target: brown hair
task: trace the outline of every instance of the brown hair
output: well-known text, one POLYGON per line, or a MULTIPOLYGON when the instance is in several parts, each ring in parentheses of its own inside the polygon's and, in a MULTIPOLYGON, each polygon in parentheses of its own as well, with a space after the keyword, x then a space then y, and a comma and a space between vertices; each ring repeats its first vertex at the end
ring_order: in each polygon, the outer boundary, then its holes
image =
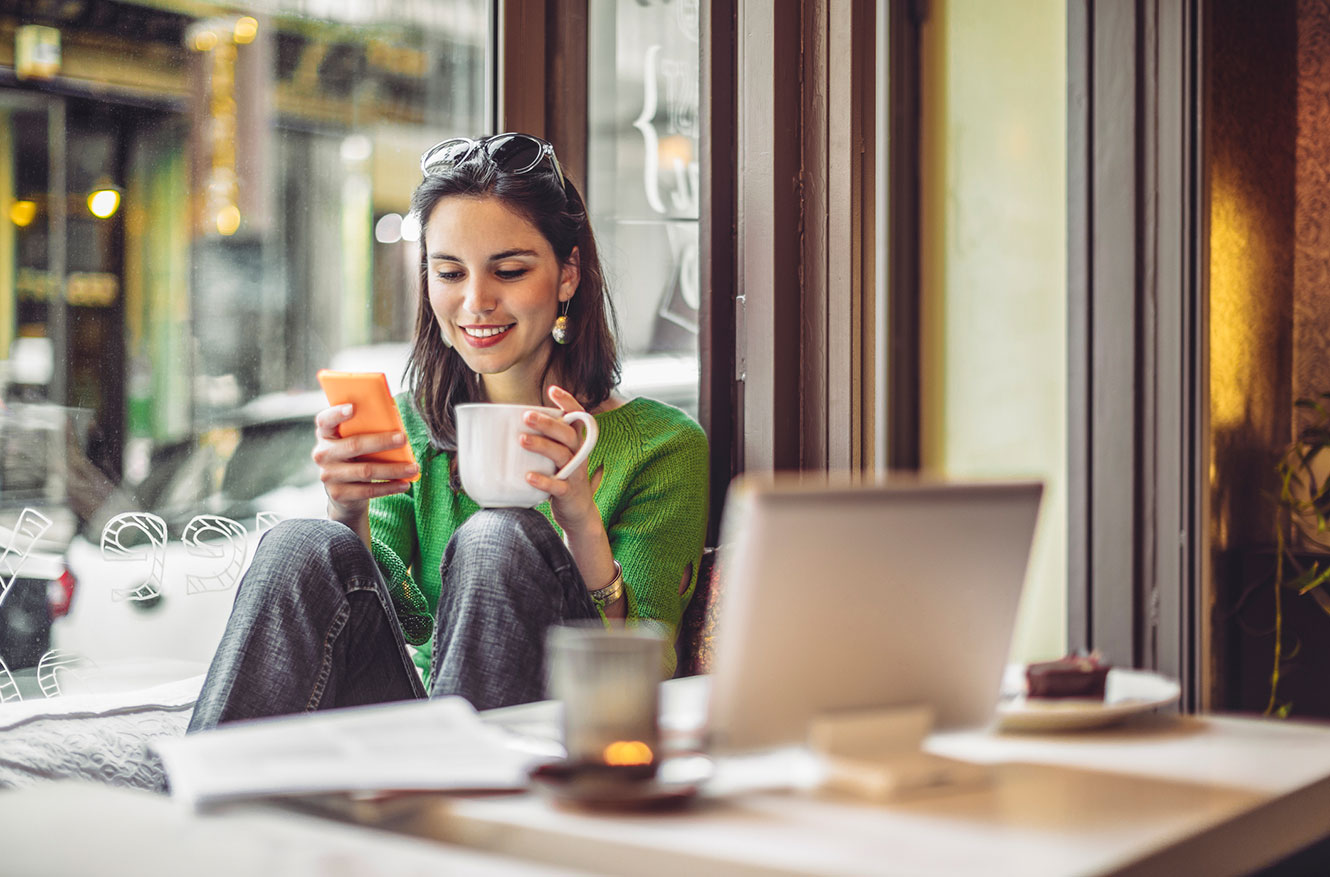
POLYGON ((455 406, 485 399, 479 380, 456 350, 445 344, 428 296, 428 268, 424 230, 437 203, 448 196, 493 197, 532 223, 548 241, 560 265, 566 265, 575 246, 578 251, 580 278, 576 292, 568 304, 568 343, 554 346, 541 381, 552 371, 588 411, 605 401, 619 381, 620 370, 614 331, 615 312, 607 290, 595 241, 583 199, 570 179, 562 187, 556 175, 544 165, 522 175, 504 171, 477 150, 477 154, 461 163, 432 170, 419 185, 411 198, 411 210, 421 223, 418 310, 413 344, 407 367, 407 382, 419 411, 438 449, 456 451, 455 406))

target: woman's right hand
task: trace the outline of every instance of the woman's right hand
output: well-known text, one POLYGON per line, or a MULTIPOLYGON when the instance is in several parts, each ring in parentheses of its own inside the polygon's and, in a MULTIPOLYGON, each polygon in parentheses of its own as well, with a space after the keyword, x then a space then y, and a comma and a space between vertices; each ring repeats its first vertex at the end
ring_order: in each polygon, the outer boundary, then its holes
POLYGON ((404 433, 385 432, 344 437, 340 435, 340 425, 352 417, 352 405, 345 404, 324 409, 315 417, 316 443, 311 456, 319 468, 329 501, 329 517, 360 531, 362 522, 367 522, 369 500, 375 497, 406 492, 411 483, 403 479, 416 475, 416 464, 390 462, 356 461, 357 457, 402 446, 407 442, 404 433))

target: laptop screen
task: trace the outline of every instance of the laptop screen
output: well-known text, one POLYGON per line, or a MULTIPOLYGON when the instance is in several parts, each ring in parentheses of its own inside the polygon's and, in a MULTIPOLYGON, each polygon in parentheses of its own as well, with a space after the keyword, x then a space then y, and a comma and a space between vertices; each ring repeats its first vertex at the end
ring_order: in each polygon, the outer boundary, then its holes
POLYGON ((710 726, 714 746, 721 750, 743 750, 803 742, 812 718, 838 711, 927 704, 934 708, 938 729, 985 725, 993 717, 1024 580, 1042 492, 1040 483, 938 483, 912 482, 859 485, 740 476, 731 486, 722 532, 722 598, 711 689, 710 726))

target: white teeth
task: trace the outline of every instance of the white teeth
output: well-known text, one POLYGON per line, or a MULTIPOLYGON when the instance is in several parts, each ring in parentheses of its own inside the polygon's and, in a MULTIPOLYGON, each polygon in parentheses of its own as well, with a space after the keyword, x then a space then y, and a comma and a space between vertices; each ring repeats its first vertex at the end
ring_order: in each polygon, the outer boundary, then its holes
POLYGON ((483 338, 492 337, 506 332, 512 326, 506 326, 497 328, 486 328, 464 327, 464 331, 471 337, 483 338))

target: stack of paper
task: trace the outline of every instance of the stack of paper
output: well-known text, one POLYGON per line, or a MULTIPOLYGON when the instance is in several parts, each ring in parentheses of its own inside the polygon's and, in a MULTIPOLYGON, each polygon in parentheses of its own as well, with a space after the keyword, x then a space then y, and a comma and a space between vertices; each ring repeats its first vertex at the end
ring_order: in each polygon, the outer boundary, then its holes
POLYGON ((238 799, 337 792, 370 792, 404 790, 472 791, 517 789, 526 786, 528 770, 551 756, 535 754, 506 732, 482 722, 467 700, 454 697, 303 714, 225 725, 215 730, 177 738, 160 738, 149 744, 162 758, 173 797, 194 807, 238 799))

